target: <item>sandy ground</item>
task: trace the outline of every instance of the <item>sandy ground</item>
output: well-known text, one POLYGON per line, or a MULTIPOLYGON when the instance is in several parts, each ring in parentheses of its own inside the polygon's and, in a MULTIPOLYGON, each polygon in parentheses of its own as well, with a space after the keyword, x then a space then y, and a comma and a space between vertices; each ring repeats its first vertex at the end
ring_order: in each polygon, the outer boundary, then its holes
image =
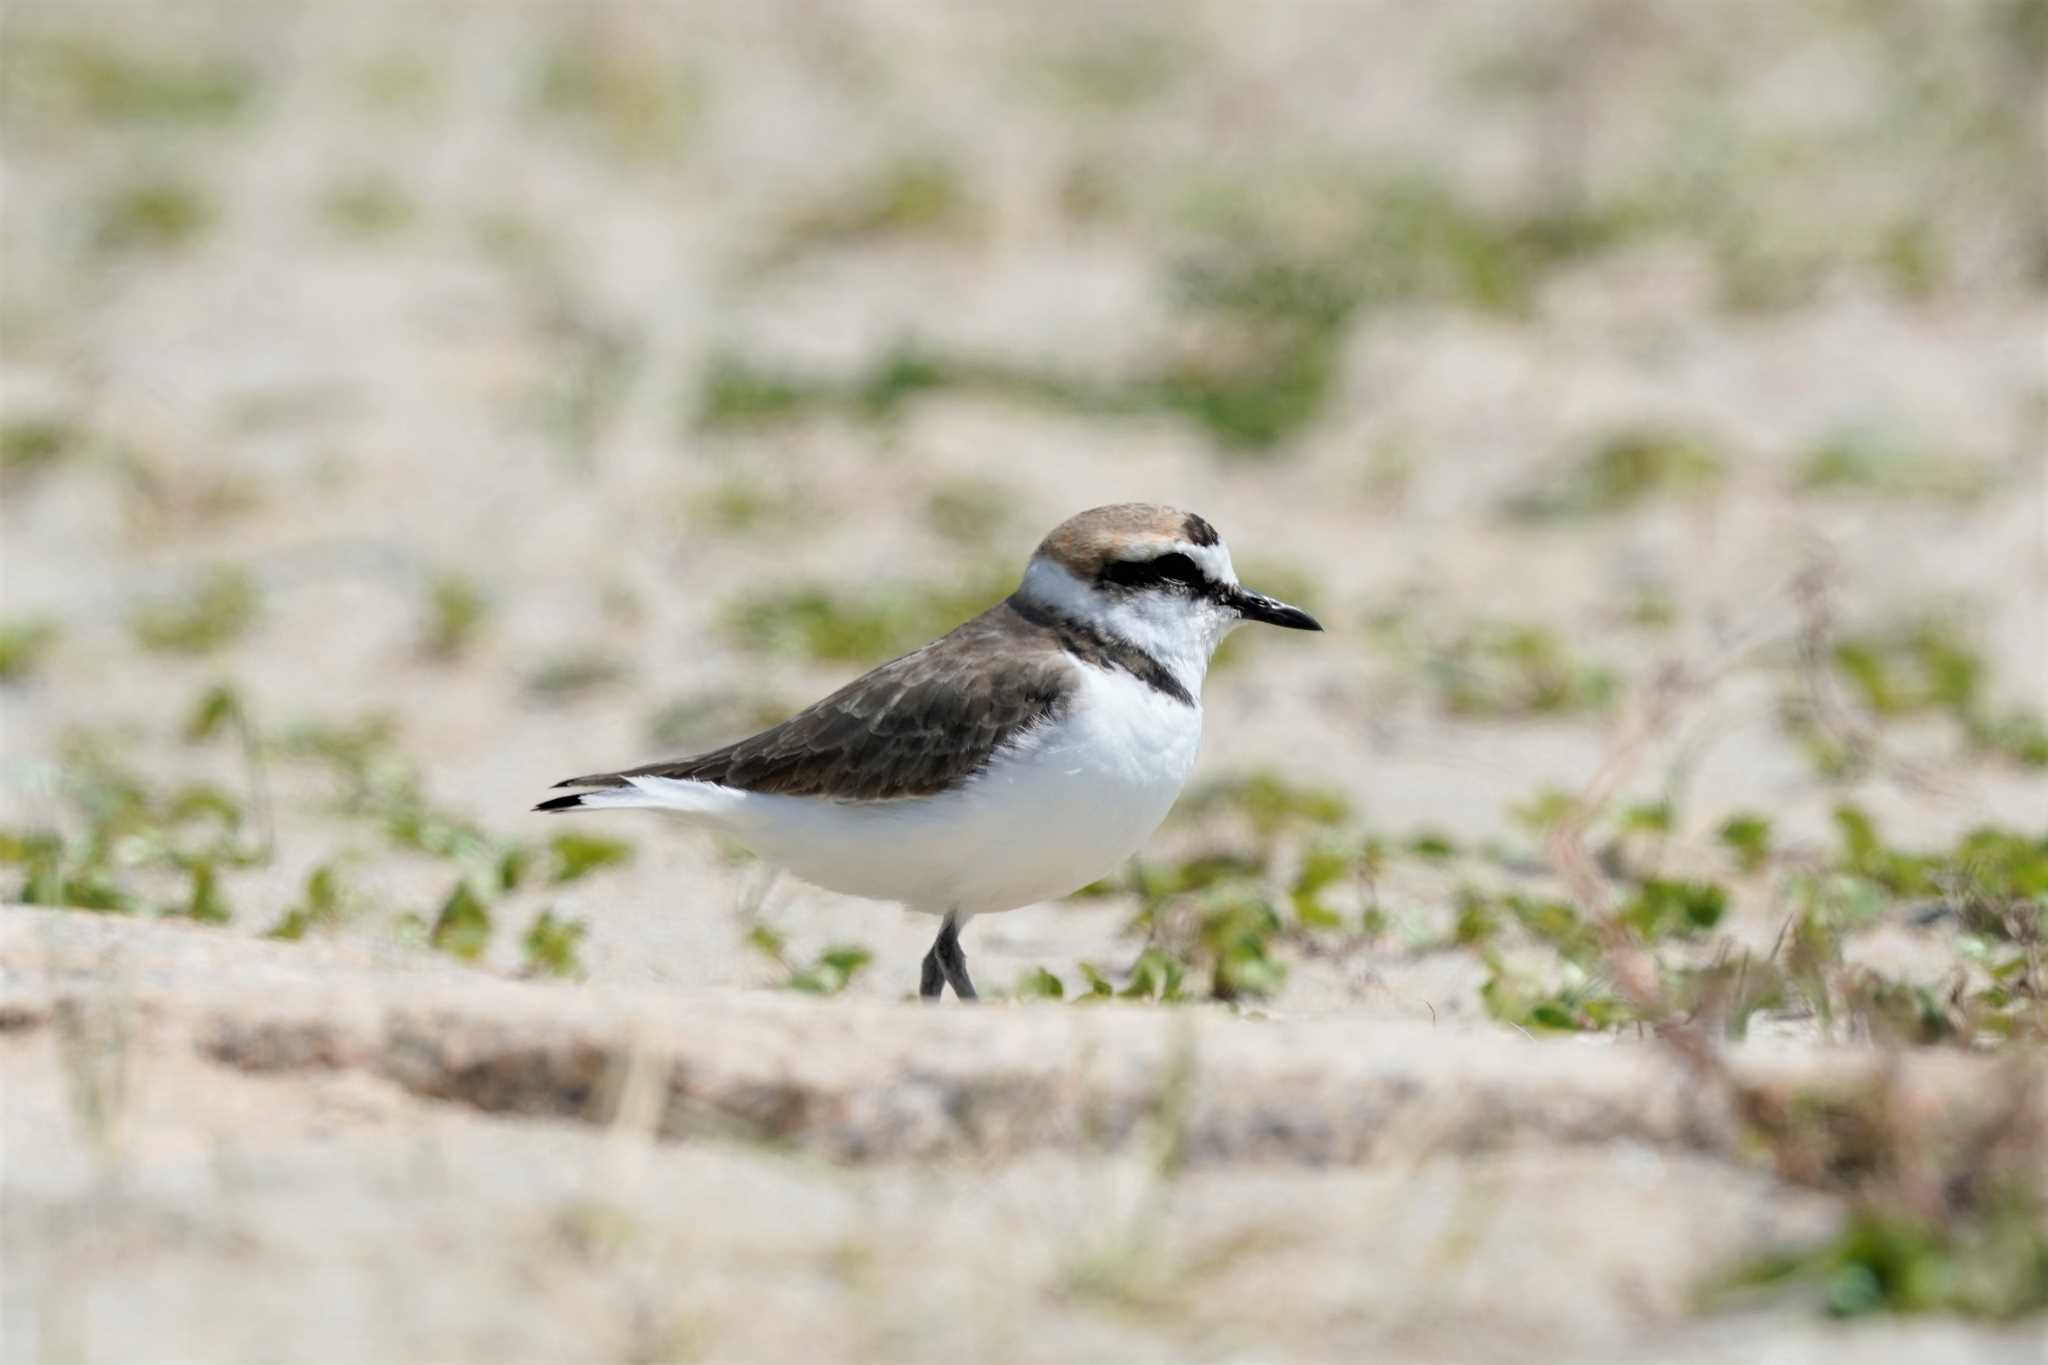
MULTIPOLYGON (((1793 853, 1825 844, 1833 806, 1852 799, 1915 847, 1985 822, 2041 827, 2048 784, 1929 723, 1887 734, 1887 762, 1848 785, 1819 775, 1777 719, 1796 647, 1818 608, 1841 630, 1934 612, 1968 629, 1996 705, 2038 704, 2048 686, 2048 399, 2041 280, 2019 263, 2034 90, 2017 88, 2019 141, 2002 164, 1940 140, 1932 107, 1893 107, 1917 75, 1977 90, 1973 7, 1854 27, 1826 6, 1609 7, 1355 6, 997 7, 809 6, 11 6, 0 216, 0 404, 80 424, 80 452, 0 488, 0 618, 62 628, 38 670, 0 687, 0 823, 34 827, 61 809, 63 737, 89 728, 152 777, 244 780, 230 748, 181 744, 178 721, 210 682, 231 680, 262 732, 389 713, 431 800, 507 838, 555 833, 525 809, 555 778, 732 738, 748 705, 801 705, 858 667, 749 652, 729 622, 749 592, 810 584, 860 600, 1017 569, 1045 528, 1084 505, 1136 497, 1199 509, 1222 528, 1250 582, 1306 584, 1327 634, 1254 639, 1209 683, 1203 779, 1266 769, 1344 794, 1360 828, 1395 840, 1433 829, 1527 869, 1539 850, 1510 810, 1544 788, 1577 789, 1613 750, 1616 716, 1460 717, 1373 621, 1395 607, 1442 637, 1487 620, 1540 623, 1634 696, 1672 664, 1705 678, 1638 764, 1627 794, 1672 798, 1676 857, 1700 856, 1730 811, 1767 810, 1793 853), (1190 202, 1392 166, 1422 169, 1482 204, 1518 204, 1553 171, 1562 127, 1590 192, 1753 154, 1763 245, 1804 265, 1811 286, 1773 308, 1729 307, 1708 221, 1654 230, 1547 272, 1512 316, 1423 293, 1362 307, 1345 323, 1328 404, 1279 451, 1240 456, 1172 414, 1089 415, 971 391, 919 397, 881 424, 841 414, 753 430, 690 422, 711 359, 736 352, 797 373, 854 375, 897 343, 1102 376, 1135 375, 1176 338, 1170 281, 1190 202), (1698 434, 1726 464, 1718 489, 1563 525, 1517 524, 1499 510, 1614 430, 1648 424, 1698 434), (154 122, 77 112, 50 46, 79 36, 148 52, 213 54, 251 82, 231 116, 154 122), (947 225, 770 250, 881 164, 950 157, 970 207, 947 225), (1801 460, 1841 431, 1868 431, 1990 479, 1976 499, 1797 496, 1801 460), (263 609, 247 637, 197 659, 140 650, 129 618, 228 564, 254 575, 263 609), (108 247, 106 208, 124 186, 175 173, 200 188, 210 221, 182 244, 108 247), (1889 287, 1851 236, 1921 205, 1948 264, 1932 292, 1889 287), (455 572, 492 604, 475 644, 451 664, 419 651, 429 585, 455 572), (549 106, 546 71, 595 45, 624 101, 549 106), (1518 54, 1584 95, 1503 94, 1494 72, 1518 54), (550 695, 533 678, 566 658, 615 665, 601 685, 550 695), (1119 207, 1097 216, 1066 208, 1078 172, 1106 163, 1119 207), (366 230, 332 204, 367 182, 402 206, 366 230), (964 535, 931 509, 949 495, 983 508, 964 535), (1667 629, 1628 624, 1646 594, 1665 604, 1667 629)), ((589 822, 636 845, 630 867, 508 901, 481 969, 459 968, 407 941, 399 916, 433 913, 453 874, 324 811, 317 782, 277 767, 277 861, 225 879, 234 924, 211 932, 0 913, 5 1029, 6 1358, 1116 1358, 2033 1359, 2042 1340, 1949 1323, 1834 1328, 1800 1307, 1693 1316, 1689 1286, 1727 1258, 1826 1226, 1831 1207, 1673 1121, 1639 1122, 1614 1096, 1665 1063, 1637 1044, 1536 1044, 1486 1021, 1476 957, 1435 948, 1460 874, 1402 862, 1379 890, 1393 929, 1378 941, 1302 959, 1252 1019, 1200 1010, 1202 1047, 1239 1058, 1249 1137, 1161 1183, 1137 1117, 1103 1142, 844 1144, 685 1126, 657 1142, 609 1117, 505 1112, 393 1078, 375 1020, 396 1001, 606 1039, 600 1061, 641 1028, 727 1059, 749 1037, 825 1038, 847 1063, 834 1093, 939 1102, 986 1051, 1086 1076, 1093 1056, 1155 1103, 1173 1011, 1057 1025, 1059 1006, 1007 1006, 966 1021, 904 1007, 930 925, 770 876, 649 817, 589 822), (95 1151, 52 1002, 73 994, 131 1014, 133 1087, 114 1156, 95 1151), (362 1050, 270 1068, 208 1050, 218 1018, 303 1018, 306 999, 364 1023, 362 1050), (1349 1085, 1452 1094, 1479 1140, 1450 1146, 1339 1123, 1349 1085), (857 942, 876 959, 839 999, 790 1002, 744 934, 756 922, 783 933, 792 959, 857 942), (255 945, 315 866, 342 855, 355 914, 319 944, 255 945), (515 985, 519 927, 543 905, 587 925, 579 983, 515 985), (1538 1122, 1553 1087, 1588 1096, 1594 1121, 1538 1122), (1288 1149, 1292 1122, 1337 1145, 1288 1149)), ((1135 957, 1127 899, 1032 907, 972 925, 966 945, 985 988, 1135 957)), ((1900 929, 1871 949, 1917 980, 1949 970, 1931 935, 1900 929)), ((1739 887, 1735 935, 1767 945, 1783 913, 1763 879, 1739 887)), ((1181 823, 1148 856, 1201 846, 1181 823)))
MULTIPOLYGON (((1363 1033, 1346 1021, 1249 1021, 1189 1010, 953 1010, 667 991, 593 992, 499 983, 421 963, 398 973, 346 947, 260 946, 220 933, 17 909, 0 940, 8 1150, 42 1155, 8 1167, 6 1320, 10 1358, 530 1359, 1329 1358, 1670 1360, 2033 1359, 2048 1341, 2036 1330, 1828 1328, 1797 1307, 1690 1315, 1700 1281, 1740 1248, 1810 1237, 1833 1217, 1824 1196, 1789 1193, 1751 1166, 1734 1129, 1653 1046, 1556 1044, 1408 1026, 1363 1033), (124 1040, 111 1054, 78 1045, 112 1031, 124 1040)), ((2006 1077, 1962 1058, 1925 1057, 1913 1072, 1924 1103, 1989 1105, 2006 1077)), ((1841 1059, 1777 1052, 1738 1059, 1786 1078, 1838 1075, 1841 1059)))

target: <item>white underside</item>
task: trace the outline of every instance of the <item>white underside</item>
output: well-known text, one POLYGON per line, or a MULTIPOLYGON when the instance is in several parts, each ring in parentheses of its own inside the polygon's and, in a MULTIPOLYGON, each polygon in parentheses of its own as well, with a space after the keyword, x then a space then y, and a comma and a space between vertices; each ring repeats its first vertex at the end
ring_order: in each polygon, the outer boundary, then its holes
POLYGON ((760 855, 816 885, 849 895, 898 902, 916 911, 967 916, 1015 908, 1067 894, 1110 872, 1161 824, 1192 770, 1200 742, 1201 712, 1119 671, 1077 664, 1083 680, 1065 718, 1027 735, 961 788, 935 796, 865 803, 750 793, 708 783, 660 778, 634 778, 634 789, 587 793, 586 806, 657 807, 728 834, 760 855))

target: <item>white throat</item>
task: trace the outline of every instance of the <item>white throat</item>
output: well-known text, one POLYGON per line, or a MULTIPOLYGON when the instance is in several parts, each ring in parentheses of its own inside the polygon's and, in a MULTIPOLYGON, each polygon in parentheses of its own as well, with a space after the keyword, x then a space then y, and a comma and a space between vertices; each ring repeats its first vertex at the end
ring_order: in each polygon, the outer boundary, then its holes
POLYGON ((1079 579, 1058 563, 1035 557, 1028 566, 1018 593, 1026 599, 1056 613, 1095 628, 1143 651, 1169 671, 1190 695, 1199 698, 1211 655, 1226 635, 1242 621, 1238 614, 1212 601, 1161 592, 1109 593, 1079 579))

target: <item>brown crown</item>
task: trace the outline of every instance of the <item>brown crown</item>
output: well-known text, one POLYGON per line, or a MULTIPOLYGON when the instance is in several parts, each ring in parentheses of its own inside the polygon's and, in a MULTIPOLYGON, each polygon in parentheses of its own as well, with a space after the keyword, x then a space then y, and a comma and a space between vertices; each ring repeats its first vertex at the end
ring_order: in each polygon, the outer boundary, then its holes
POLYGON ((1083 581, 1093 578, 1108 562, 1133 557, 1134 547, 1156 547, 1160 552, 1179 542, 1202 546, 1215 545, 1220 538, 1214 528, 1202 517, 1158 504, 1128 503, 1098 507, 1083 512, 1058 525, 1040 544, 1035 555, 1056 562, 1083 581))

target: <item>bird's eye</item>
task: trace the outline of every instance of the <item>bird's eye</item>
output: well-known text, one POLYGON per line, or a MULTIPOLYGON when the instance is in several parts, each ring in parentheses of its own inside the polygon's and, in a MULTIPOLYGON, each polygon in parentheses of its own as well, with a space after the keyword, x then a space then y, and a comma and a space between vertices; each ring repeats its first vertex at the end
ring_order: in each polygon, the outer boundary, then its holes
POLYGON ((1118 586, 1135 589, 1177 584, 1190 588, 1199 588, 1206 584, 1206 576, 1201 569, 1189 556, 1175 552, 1149 559, 1113 562, 1104 568, 1102 576, 1105 581, 1118 586))

